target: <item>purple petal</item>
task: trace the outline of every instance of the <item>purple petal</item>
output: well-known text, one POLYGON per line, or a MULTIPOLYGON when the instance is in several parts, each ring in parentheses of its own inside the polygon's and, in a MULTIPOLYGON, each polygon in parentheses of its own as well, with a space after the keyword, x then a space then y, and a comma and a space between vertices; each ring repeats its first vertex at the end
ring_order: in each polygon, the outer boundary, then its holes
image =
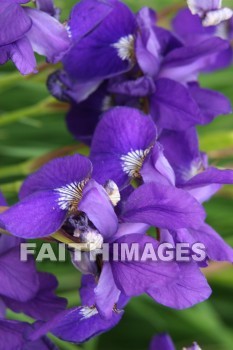
POLYGON ((139 234, 146 234, 146 233, 150 226, 146 224, 140 223, 121 223, 120 225, 119 223, 118 229, 116 233, 113 237, 113 240, 115 240, 127 235, 132 234, 138 233, 139 234))
POLYGON ((156 138, 156 129, 152 120, 138 111, 138 110, 126 107, 117 107, 106 113, 99 123, 97 127, 93 138, 90 157, 94 166, 93 176, 101 183, 103 183, 110 179, 116 182, 120 186, 124 184, 128 181, 128 174, 123 171, 123 162, 121 157, 133 151, 144 151, 153 144, 156 138))
POLYGON ((140 28, 140 32, 137 36, 136 43, 136 53, 137 61, 140 67, 144 74, 154 77, 158 72, 160 65, 161 46, 155 30, 156 16, 154 11, 144 6, 137 15, 137 20, 140 28))
POLYGON ((142 176, 144 183, 154 182, 157 183, 167 185, 172 184, 170 185, 175 185, 175 175, 173 170, 167 159, 165 157, 163 153, 163 147, 157 142, 154 146, 151 153, 150 154, 146 159, 144 163, 140 172, 142 176))
POLYGON ((168 54, 164 60, 162 68, 160 73, 160 77, 168 78, 176 80, 182 82, 186 82, 195 81, 198 73, 204 70, 208 70, 215 64, 219 54, 220 53, 228 49, 229 45, 227 41, 216 37, 212 37, 208 39, 201 42, 194 46, 188 46, 176 49, 172 51, 168 54))
POLYGON ((6 45, 14 42, 21 38, 30 28, 32 24, 31 19, 27 15, 24 10, 19 4, 10 1, 1 0, 0 17, 1 28, 0 37, 0 46, 6 45))
POLYGON ((37 72, 36 67, 36 60, 33 52, 32 47, 29 41, 26 37, 24 37, 9 45, 6 48, 7 55, 7 59, 11 59, 21 74, 25 75, 37 72))
POLYGON ((150 99, 150 110, 151 114, 157 125, 161 128, 176 130, 184 130, 194 125, 202 123, 201 114, 198 106, 190 94, 187 88, 175 81, 168 79, 163 78, 158 80, 156 84, 156 91, 154 95, 150 99))
POLYGON ((190 192, 199 202, 203 202, 207 200, 220 189, 222 185, 227 184, 233 184, 233 170, 221 170, 210 166, 207 170, 203 171, 195 176, 185 183, 182 187, 190 192))
POLYGON ((224 94, 207 89, 200 88, 197 83, 193 83, 189 84, 189 92, 190 90, 192 96, 197 103, 199 107, 200 108, 204 118, 203 119, 202 124, 206 124, 211 122, 214 118, 222 114, 230 114, 232 111, 231 104, 228 98, 223 95, 224 94))
POLYGON ((186 8, 181 10, 180 10, 172 22, 173 28, 178 37, 184 41, 189 45, 196 45, 197 43, 209 38, 210 36, 214 35, 215 29, 216 31, 215 27, 203 27, 201 19, 197 16, 193 16, 190 11, 190 10, 186 8))
POLYGON ((7 297, 20 301, 25 302, 29 300, 34 297, 38 289, 39 285, 38 277, 36 273, 35 265, 34 261, 31 256, 27 262, 20 262, 20 248, 19 246, 10 250, 0 257, 0 278, 1 282, 0 287, 0 294, 7 297))
POLYGON ((192 230, 189 230, 194 240, 194 242, 200 242, 204 244, 206 248, 206 252, 209 258, 209 259, 217 261, 226 261, 233 262, 233 249, 227 244, 225 242, 217 232, 212 229, 209 225, 205 224, 198 229, 196 230, 190 229, 192 230))
POLYGON ((0 235, 0 256, 4 254, 8 251, 12 249, 12 248, 19 247, 20 243, 23 242, 21 239, 16 237, 3 234, 4 235, 0 235))
POLYGON ((211 290, 206 279, 200 271, 198 265, 195 263, 180 263, 179 266, 180 269, 179 276, 174 282, 166 286, 159 288, 155 287, 151 287, 148 294, 159 303, 166 306, 176 309, 183 309, 188 308, 207 299, 211 295, 211 290))
POLYGON ((131 249, 133 243, 136 243, 139 248, 139 254, 138 259, 129 259, 126 257, 125 261, 121 260, 117 261, 111 261, 112 271, 117 287, 127 296, 136 296, 146 292, 149 290, 151 285, 156 281, 156 284, 159 288, 175 280, 178 269, 176 264, 157 261, 147 260, 146 261, 141 259, 146 244, 150 244, 156 252, 159 244, 151 237, 137 234, 131 234, 133 235, 124 236, 115 242, 119 244, 124 244, 128 246, 129 250, 131 249))
POLYGON ((164 130, 160 136, 159 141, 164 147, 164 152, 165 156, 168 160, 172 167, 176 175, 176 182, 178 185, 187 182, 186 173, 191 167, 192 162, 196 159, 200 159, 200 155, 198 137, 197 132, 195 128, 191 128, 182 132, 178 132, 166 130, 164 130))
POLYGON ((114 3, 110 1, 88 0, 83 0, 76 4, 72 10, 69 22, 69 30, 72 36, 72 40, 77 41, 89 33, 103 21, 110 13, 114 7, 113 5, 114 3))
POLYGON ((36 172, 28 177, 24 182, 20 191, 19 195, 21 199, 37 191, 50 190, 62 187, 66 185, 74 182, 78 183, 87 178, 91 175, 92 167, 91 162, 85 157, 77 154, 75 155, 62 158, 58 158, 49 162, 36 172))
POLYGON ((40 191, 30 195, 17 204, 16 204, 0 215, 0 219, 6 230, 19 237, 28 238, 45 237, 57 231, 61 226, 66 217, 66 210, 62 210, 58 204, 59 196, 57 193, 50 191, 40 191))
POLYGON ((46 56, 49 62, 56 63, 61 60, 61 59, 68 49, 70 45, 70 41, 66 30, 64 26, 58 21, 53 17, 46 13, 35 9, 26 8, 25 10, 27 14, 32 20, 32 26, 30 30, 27 34, 28 39, 29 39, 34 51, 41 55, 46 56))
POLYGON ((97 284, 94 276, 92 275, 82 275, 81 283, 81 287, 79 291, 81 299, 82 305, 85 305, 90 307, 94 305, 95 303, 95 294, 94 289, 96 288, 97 284))
POLYGON ((8 298, 4 298, 4 302, 6 303, 7 307, 17 313, 21 313, 22 312, 27 315, 37 320, 47 321, 65 309, 67 303, 65 299, 56 296, 55 291, 57 287, 57 283, 56 279, 53 275, 45 273, 38 273, 40 285, 38 291, 35 297, 25 303, 21 302, 8 298))
POLYGON ((112 311, 119 298, 120 294, 120 290, 117 288, 114 280, 110 263, 106 262, 105 262, 103 266, 99 280, 96 288, 95 289, 95 294, 96 306, 101 316, 105 318, 111 319, 112 315, 112 311))
MULTIPOLYGON (((81 299, 83 305, 91 306, 95 305, 96 301, 96 297, 95 290, 97 283, 94 276, 92 275, 83 275, 82 278, 82 283, 80 291, 79 290, 81 299)), ((127 298, 123 293, 121 293, 116 304, 118 309, 120 309, 120 310, 125 307, 129 300, 128 296, 127 298)), ((108 290, 109 292, 109 287, 108 290)))
POLYGON ((161 334, 156 336, 152 339, 149 350, 175 350, 175 348, 173 344, 172 340, 169 335, 165 334, 161 334))
MULTIPOLYGON (((94 28, 90 33, 82 38, 77 42, 75 42, 73 46, 64 58, 63 61, 65 69, 71 76, 78 80, 85 81, 92 80, 96 78, 101 78, 110 77, 129 70, 132 66, 131 57, 131 52, 133 49, 133 36, 136 30, 136 22, 133 14, 125 4, 114 0, 114 8, 109 15, 104 18, 101 23, 94 28), (128 44, 128 47, 126 51, 126 57, 121 55, 120 49, 118 48, 123 42, 119 40, 124 40, 124 48, 125 46, 125 40, 128 44)), ((90 20, 87 20, 87 29, 84 25, 84 31, 86 31, 89 27, 90 20)), ((96 21, 95 16, 93 21, 96 21)))
POLYGON ((105 319, 101 318, 96 309, 90 308, 86 306, 82 306, 76 308, 70 309, 63 312, 56 317, 50 321, 43 325, 30 336, 32 340, 36 339, 42 335, 46 334, 47 332, 51 332, 58 337, 66 341, 77 343, 81 343, 86 341, 95 336, 107 331, 115 326, 120 320, 124 312, 118 313, 113 313, 111 319, 105 319))
POLYGON ((131 194, 125 204, 122 215, 123 222, 133 222, 146 223, 157 227, 174 229, 188 227, 198 228, 202 224, 205 217, 205 212, 201 205, 190 195, 184 191, 171 186, 160 185, 153 183, 149 183, 141 186, 131 194))
POLYGON ((104 238, 107 240, 112 237, 117 230, 118 224, 117 216, 114 211, 113 207, 107 194, 103 187, 101 186, 93 180, 90 180, 88 184, 85 187, 83 191, 83 197, 78 206, 79 210, 85 212, 90 220, 95 226, 104 238))

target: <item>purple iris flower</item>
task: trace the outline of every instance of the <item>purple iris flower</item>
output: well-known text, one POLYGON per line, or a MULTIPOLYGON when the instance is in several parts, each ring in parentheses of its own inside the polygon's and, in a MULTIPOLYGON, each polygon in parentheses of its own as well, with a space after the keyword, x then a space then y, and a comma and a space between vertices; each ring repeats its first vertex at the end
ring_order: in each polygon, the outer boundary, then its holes
MULTIPOLYGON (((177 290, 174 285, 182 268, 175 263, 166 263, 158 261, 114 261, 111 254, 115 243, 131 245, 135 242, 139 245, 141 255, 145 244, 150 243, 156 251, 159 243, 152 238, 143 234, 149 225, 171 229, 178 229, 184 227, 190 227, 197 228, 203 223, 204 213, 200 205, 186 192, 171 186, 149 183, 141 186, 130 194, 122 207, 119 218, 114 211, 114 206, 120 201, 119 192, 115 183, 110 180, 103 187, 91 178, 91 162, 83 156, 76 155, 55 160, 49 163, 36 173, 30 176, 23 185, 20 194, 22 200, 1 215, 0 219, 6 229, 17 235, 35 237, 49 235, 59 228, 74 238, 80 243, 92 244, 96 247, 105 243, 110 243, 110 260, 107 262, 100 260, 92 262, 87 258, 87 252, 82 252, 82 261, 77 263, 73 258, 76 267, 86 274, 92 274, 96 276, 98 282, 94 290, 95 300, 92 308, 76 308, 56 317, 49 326, 55 334, 62 334, 64 328, 71 333, 70 336, 79 336, 67 325, 76 320, 77 327, 87 329, 90 316, 94 317, 95 322, 106 328, 105 319, 111 319, 114 324, 119 321, 117 306, 121 297, 127 298, 145 293, 151 295, 155 300, 159 299, 159 289, 166 286, 172 286, 163 290, 164 299, 162 303, 166 304, 170 294, 177 290), (99 323, 100 318, 104 320, 99 323)), ((205 299, 209 296, 209 287, 200 281, 198 296, 188 287, 190 291, 190 305, 205 299)), ((187 284, 183 273, 183 285, 187 284)), ((88 336, 83 334, 83 340, 88 336)), ((82 336, 82 330, 78 335, 82 336)))
POLYGON ((202 18, 203 27, 204 26, 212 26, 220 24, 220 23, 229 19, 233 17, 233 11, 229 8, 221 8, 222 6, 222 0, 204 0, 206 1, 198 0, 187 0, 188 5, 190 10, 193 15, 197 15, 202 18))
POLYGON ((59 99, 71 101, 71 108, 67 116, 67 127, 76 138, 89 144, 97 124, 101 117, 103 112, 113 106, 130 106, 141 109, 150 114, 155 122, 159 131, 163 129, 178 130, 185 130, 192 126, 209 123, 212 119, 221 114, 228 114, 231 110, 230 102, 225 96, 213 91, 200 88, 197 82, 199 73, 205 71, 209 71, 229 65, 231 58, 231 49, 228 41, 209 35, 197 41, 187 42, 177 38, 171 32, 156 25, 156 15, 154 11, 148 8, 144 8, 135 15, 121 2, 113 0, 104 1, 83 0, 74 7, 69 24, 69 31, 74 45, 64 58, 64 66, 65 72, 56 73, 51 76, 48 82, 50 92, 59 99), (211 103, 205 104, 211 99, 211 103))
MULTIPOLYGON (((155 336, 152 340, 149 349, 150 350, 175 350, 175 347, 171 338, 168 334, 162 334, 155 336)), ((192 344, 194 345, 187 348, 183 348, 183 350, 201 350, 201 349, 196 342, 192 344)))
POLYGON ((81 82, 84 82, 96 79, 104 80, 102 79, 130 70, 134 63, 133 55, 134 43, 134 37, 136 30, 136 23, 134 15, 126 5, 116 0, 111 0, 105 1, 83 0, 73 8, 68 25, 68 30, 73 43, 72 47, 63 60, 64 67, 68 74, 81 82), (75 64, 78 60, 79 64, 75 64))
MULTIPOLYGON (((170 152, 176 154, 176 147, 179 147, 179 140, 174 141, 173 145, 166 145, 163 137, 158 138, 160 142, 156 141, 158 137, 156 128, 151 118, 132 108, 118 107, 111 110, 105 114, 99 123, 93 138, 90 157, 94 166, 94 176, 99 182, 103 183, 108 179, 113 179, 120 187, 128 184, 131 179, 135 179, 142 180, 147 183, 152 182, 167 185, 172 185, 179 184, 179 174, 174 173, 175 168, 173 159, 165 156, 170 152)), ((179 159, 177 159, 177 166, 183 166, 179 159)), ((182 148, 184 156, 186 155, 186 148, 182 148)), ((196 152, 199 152, 198 147, 196 152)), ((168 136, 168 143, 170 139, 168 136)))
POLYGON ((49 62, 55 63, 60 60, 68 49, 70 44, 67 32, 64 26, 57 20, 51 16, 51 2, 38 1, 38 3, 40 10, 20 5, 29 2, 24 0, 20 1, 15 0, 5 1, 7 0, 1 1, 0 20, 2 28, 0 36, 0 65, 11 59, 22 74, 27 74, 36 72, 36 62, 34 52, 35 52, 46 57, 49 62))

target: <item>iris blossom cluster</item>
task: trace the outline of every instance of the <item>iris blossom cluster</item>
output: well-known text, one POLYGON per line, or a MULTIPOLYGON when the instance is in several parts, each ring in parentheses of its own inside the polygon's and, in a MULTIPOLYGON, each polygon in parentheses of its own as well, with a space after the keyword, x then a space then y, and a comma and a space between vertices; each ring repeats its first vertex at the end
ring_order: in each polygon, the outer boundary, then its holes
POLYGON ((24 5, 30 2, 30 0, 1 0, 0 17, 1 28, 0 39, 0 65, 11 59, 22 74, 36 73, 36 60, 33 52, 35 52, 46 57, 49 62, 55 63, 59 62, 68 49, 70 44, 68 35, 65 27, 58 20, 57 18, 59 11, 54 7, 53 0, 35 0, 36 8, 32 8, 24 5))
MULTIPOLYGON (((80 249, 81 259, 75 260, 76 248, 70 249, 72 263, 83 275, 80 291, 81 305, 67 310, 62 301, 51 294, 56 284, 52 276, 34 271, 34 261, 18 264, 19 274, 9 264, 4 276, 8 289, 0 290, 3 311, 6 306, 16 312, 24 312, 38 321, 31 325, 5 320, 3 312, 0 322, 0 333, 15 327, 16 341, 33 343, 42 342, 45 350, 48 331, 68 342, 81 343, 115 326, 124 315, 124 308, 131 298, 145 293, 158 303, 174 309, 184 309, 206 300, 212 292, 200 268, 206 268, 212 260, 233 262, 233 249, 205 222, 206 216, 202 203, 210 199, 224 184, 233 184, 233 170, 215 168, 209 164, 207 154, 200 151, 196 126, 209 124, 218 115, 231 113, 231 104, 224 94, 200 87, 198 80, 200 74, 229 66, 232 61, 230 10, 220 9, 220 0, 212 7, 202 7, 202 1, 188 1, 189 9, 181 10, 173 20, 172 31, 159 26, 157 13, 145 7, 135 14, 123 3, 117 0, 83 0, 74 6, 66 27, 58 22, 58 12, 50 1, 36 1, 37 9, 20 5, 28 1, 4 1, 0 13, 5 19, 6 26, 0 35, 0 52, 1 64, 10 58, 24 75, 35 70, 33 50, 45 56, 52 62, 62 61, 64 69, 54 72, 48 79, 48 89, 58 100, 71 102, 67 116, 67 126, 75 137, 90 146, 89 157, 78 154, 52 160, 27 178, 20 189, 18 202, 0 214, 1 231, 9 233, 14 237, 0 236, 0 260, 15 262, 14 252, 22 240, 51 238, 56 233, 63 237, 69 237, 74 243, 92 245, 91 251, 80 249), (206 250, 206 261, 171 262, 127 259, 116 262, 113 252, 115 244, 138 245, 140 255, 148 242, 155 250, 163 242, 169 242, 175 247, 177 243, 202 243, 206 250), (24 269, 28 269, 28 285, 16 286, 24 269), (106 262, 99 250, 105 244, 110 245, 109 258, 106 262), (12 11, 20 18, 15 27, 10 26, 12 11), (17 273, 17 279, 13 287, 10 278, 17 273), (22 46, 28 47, 23 52, 26 56, 18 56, 22 46), (91 254, 97 255, 96 261, 90 258, 91 254), (223 24, 224 36, 219 33, 223 24), (41 306, 46 299, 46 310, 41 306)), ((171 341, 166 335, 153 339, 151 349, 175 349, 171 341)), ((195 344, 188 349, 199 350, 199 345, 195 344)))

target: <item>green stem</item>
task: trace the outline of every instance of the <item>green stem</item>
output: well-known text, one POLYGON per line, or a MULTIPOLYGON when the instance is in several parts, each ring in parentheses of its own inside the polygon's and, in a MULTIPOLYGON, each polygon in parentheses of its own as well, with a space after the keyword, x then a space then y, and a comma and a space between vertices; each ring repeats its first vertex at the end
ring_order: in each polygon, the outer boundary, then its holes
POLYGON ((32 106, 21 109, 15 111, 7 112, 1 115, 0 118, 0 126, 4 126, 11 123, 19 121, 27 117, 33 117, 47 115, 47 113, 52 112, 57 112, 57 106, 53 107, 52 104, 53 103, 57 101, 52 97, 50 96, 48 97, 42 101, 32 106))

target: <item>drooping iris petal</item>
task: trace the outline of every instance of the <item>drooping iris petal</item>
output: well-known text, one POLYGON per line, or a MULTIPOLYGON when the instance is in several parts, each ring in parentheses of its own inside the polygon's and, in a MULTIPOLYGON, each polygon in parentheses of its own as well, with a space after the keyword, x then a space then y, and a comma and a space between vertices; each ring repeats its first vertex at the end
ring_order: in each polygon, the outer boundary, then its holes
POLYGON ((196 230, 192 229, 189 230, 195 243, 196 242, 200 242, 204 244, 206 249, 206 252, 209 258, 210 259, 216 261, 226 261, 233 262, 233 250, 221 237, 216 231, 208 225, 204 223, 200 228, 196 230))
POLYGON ((159 288, 174 281, 178 270, 176 263, 169 263, 143 258, 143 254, 146 244, 150 244, 156 253, 157 252, 158 244, 155 240, 148 236, 133 234, 121 238, 115 242, 122 246, 123 244, 128 247, 129 251, 131 251, 133 242, 139 249, 138 254, 135 253, 134 257, 129 256, 125 256, 125 259, 119 259, 119 261, 111 261, 112 272, 117 286, 126 296, 136 296, 147 292, 152 284, 155 283, 159 288))
POLYGON ((23 8, 19 4, 12 1, 6 0, 1 0, 0 17, 1 28, 0 37, 0 46, 10 44, 16 41, 22 37, 30 28, 32 24, 30 17, 28 17, 23 8))
POLYGON ((156 129, 152 120, 135 109, 124 107, 118 107, 113 109, 112 109, 104 115, 97 127, 93 138, 90 159, 92 160, 94 168, 93 173, 94 178, 99 182, 102 183, 110 179, 116 182, 120 186, 126 183, 133 172, 138 170, 139 164, 143 159, 143 155, 154 142, 156 138, 156 129))
POLYGON ((202 224, 205 217, 205 212, 201 205, 190 195, 185 191, 176 188, 171 186, 160 185, 153 183, 149 183, 141 186, 130 195, 124 206, 122 214, 122 218, 124 222, 141 222, 156 226, 157 227, 174 229, 188 227, 197 228, 202 224))
MULTIPOLYGON (((114 7, 112 11, 87 35, 78 40, 63 59, 64 66, 69 75, 81 81, 87 81, 96 78, 102 78, 110 77, 129 70, 133 64, 131 56, 133 55, 134 45, 134 36, 136 29, 136 22, 133 14, 126 5, 117 1, 113 1, 114 7)), ((87 24, 87 28, 84 26, 84 31, 88 30, 90 23, 88 19, 87 24)), ((79 26, 79 21, 77 20, 75 25, 79 26)), ((95 15, 93 20, 98 22, 95 15)), ((75 14, 78 15, 78 10, 75 14)))
POLYGON ((90 0, 83 0, 76 4, 73 9, 71 13, 70 18, 68 25, 69 31, 73 41, 77 41, 86 35, 98 26, 104 19, 106 17, 110 14, 114 7, 114 1, 90 0))
POLYGON ((211 122, 214 118, 222 114, 230 114, 232 110, 231 104, 229 100, 222 94, 213 90, 200 88, 197 83, 192 83, 190 84, 189 85, 189 90, 192 96, 197 103, 200 108, 204 118, 203 119, 202 124, 206 124, 211 122))
POLYGON ((59 194, 52 191, 38 191, 25 198, 20 202, 16 204, 0 215, 0 220, 4 225, 5 229, 18 237, 29 238, 43 237, 53 233, 59 229, 66 217, 66 210, 61 209, 59 205, 59 194))
POLYGON ((205 70, 209 71, 213 68, 216 63, 219 54, 229 48, 229 43, 225 40, 215 37, 210 37, 208 39, 198 43, 194 46, 185 46, 174 50, 169 53, 164 59, 160 73, 160 78, 170 78, 183 83, 197 80, 198 73, 205 70))
POLYGON ((4 301, 8 308, 12 310, 17 313, 23 313, 37 320, 47 321, 53 317, 58 313, 64 310, 67 304, 66 299, 56 296, 55 291, 58 285, 56 279, 52 274, 44 273, 38 273, 39 281, 39 286, 37 294, 31 299, 26 302, 20 302, 16 300, 4 297, 4 301))
POLYGON ((227 184, 233 184, 233 171, 228 169, 222 170, 212 167, 208 167, 207 169, 201 172, 195 176, 185 183, 182 187, 190 192, 199 202, 203 202, 207 200, 220 189, 222 185, 227 184))
POLYGON ((93 180, 90 180, 88 184, 85 187, 83 193, 83 197, 79 204, 78 209, 86 213, 89 219, 95 226, 104 238, 107 240, 111 238, 117 230, 118 225, 118 221, 112 205, 108 196, 103 187, 93 180))
POLYGON ((26 36, 22 38, 11 44, 4 47, 7 60, 11 59, 21 74, 25 75, 37 72, 36 67, 36 61, 31 44, 27 38, 26 36))
POLYGON ((152 339, 149 350, 175 350, 175 348, 173 344, 172 340, 169 335, 165 334, 161 334, 156 336, 152 339))
POLYGON ((150 97, 150 112, 152 117, 157 125, 161 128, 176 130, 184 130, 192 126, 202 123, 201 114, 199 108, 197 104, 194 100, 186 87, 177 82, 170 79, 164 78, 158 80, 156 84, 156 90, 155 94, 150 97))
POLYGON ((149 295, 160 304, 176 309, 183 309, 188 308, 207 299, 211 295, 211 290, 206 279, 201 272, 197 264, 192 262, 185 263, 179 263, 180 273, 176 280, 166 286, 159 288, 152 286, 148 292, 149 295))
POLYGON ((62 158, 58 158, 49 162, 36 172, 28 177, 24 182, 21 188, 19 195, 21 199, 37 191, 50 190, 57 189, 69 184, 78 183, 85 179, 91 175, 92 167, 91 162, 85 157, 77 154, 77 155, 70 156, 62 158))
POLYGON ((101 318, 98 312, 95 308, 91 308, 87 306, 82 306, 70 309, 63 312, 50 321, 46 323, 39 328, 29 337, 33 340, 47 333, 47 332, 51 332, 58 337, 66 341, 77 343, 81 343, 86 341, 93 337, 106 331, 114 327, 120 320, 123 315, 123 312, 117 313, 113 313, 111 319, 105 319, 101 318))
POLYGON ((116 286, 113 276, 110 263, 109 262, 105 262, 97 285, 94 291, 95 291, 95 298, 96 306, 101 316, 105 318, 111 319, 112 315, 112 311, 119 298, 120 294, 120 291, 116 286))
POLYGON ((25 8, 26 13, 30 17, 32 21, 32 25, 30 30, 26 34, 31 44, 34 51, 43 56, 47 57, 49 62, 56 63, 61 60, 61 59, 70 46, 70 41, 66 30, 64 26, 58 21, 53 17, 46 13, 38 10, 29 8, 25 8))
POLYGON ((20 262, 20 247, 18 246, 8 251, 4 254, 0 256, 0 278, 1 282, 0 287, 0 295, 2 295, 22 302, 26 302, 35 296, 39 287, 39 282, 38 277, 36 273, 34 261, 30 256, 27 262, 20 262))

